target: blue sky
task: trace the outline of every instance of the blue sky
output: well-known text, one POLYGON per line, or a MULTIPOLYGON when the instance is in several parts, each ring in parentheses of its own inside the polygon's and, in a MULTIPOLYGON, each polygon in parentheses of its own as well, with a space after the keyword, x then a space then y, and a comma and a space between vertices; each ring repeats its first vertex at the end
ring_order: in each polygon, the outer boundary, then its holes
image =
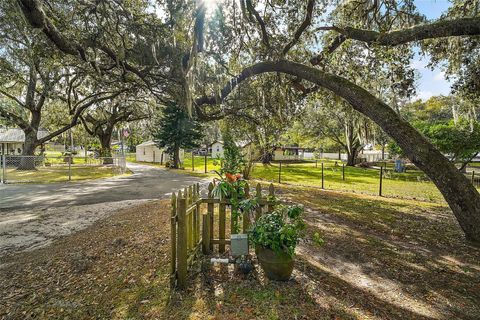
MULTIPOLYGON (((412 66, 419 72, 419 78, 417 82, 417 97, 424 100, 436 95, 448 95, 450 91, 450 82, 446 80, 440 67, 437 67, 432 70, 426 67, 429 60, 429 56, 423 57, 417 55, 412 62, 412 66)), ((415 3, 420 12, 425 15, 429 19, 436 19, 450 7, 451 3, 446 0, 416 0, 415 3)))

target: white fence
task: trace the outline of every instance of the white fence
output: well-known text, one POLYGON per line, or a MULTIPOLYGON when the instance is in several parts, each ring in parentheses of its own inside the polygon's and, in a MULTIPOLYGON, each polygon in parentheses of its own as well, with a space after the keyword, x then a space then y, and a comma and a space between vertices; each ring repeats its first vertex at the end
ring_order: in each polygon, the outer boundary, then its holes
MULTIPOLYGON (((329 153, 323 152, 317 153, 309 152, 305 152, 305 159, 314 159, 317 154, 319 159, 329 159, 347 161, 347 153, 340 153, 340 160, 339 157, 339 153, 329 153)), ((383 160, 382 156, 382 152, 378 150, 369 150, 359 154, 357 158, 365 158, 367 162, 374 162, 378 161, 383 160)), ((390 159, 389 155, 386 151, 383 159, 390 159)))

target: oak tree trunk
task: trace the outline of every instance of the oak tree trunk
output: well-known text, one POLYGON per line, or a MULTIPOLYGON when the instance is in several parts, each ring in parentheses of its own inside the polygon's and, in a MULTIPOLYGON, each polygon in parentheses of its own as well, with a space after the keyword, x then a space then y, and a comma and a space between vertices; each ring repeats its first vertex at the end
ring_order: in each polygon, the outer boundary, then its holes
POLYGON ((103 159, 103 164, 113 164, 113 161, 111 149, 111 132, 109 133, 104 133, 106 132, 103 133, 98 135, 101 145, 100 155, 103 159))

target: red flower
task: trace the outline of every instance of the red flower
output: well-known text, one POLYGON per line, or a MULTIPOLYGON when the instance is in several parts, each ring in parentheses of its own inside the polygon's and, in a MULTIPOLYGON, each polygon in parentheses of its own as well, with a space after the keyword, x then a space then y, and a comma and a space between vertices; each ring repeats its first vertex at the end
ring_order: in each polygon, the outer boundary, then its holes
POLYGON ((235 182, 237 180, 237 176, 234 175, 230 173, 226 173, 225 175, 227 179, 228 182, 235 182))

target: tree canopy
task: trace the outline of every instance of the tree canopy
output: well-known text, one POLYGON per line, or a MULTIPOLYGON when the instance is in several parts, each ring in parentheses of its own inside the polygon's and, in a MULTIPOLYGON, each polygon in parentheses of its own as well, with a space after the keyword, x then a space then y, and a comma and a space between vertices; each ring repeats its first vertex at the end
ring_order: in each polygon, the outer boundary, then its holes
POLYGON ((271 93, 280 88, 279 93, 272 96, 271 102, 280 104, 278 115, 285 106, 302 106, 302 98, 318 91, 317 99, 325 105, 328 91, 374 123, 399 144, 408 158, 427 174, 442 192, 468 237, 480 241, 480 194, 434 145, 399 115, 401 107, 415 92, 415 74, 410 65, 416 46, 432 55, 432 63, 444 61, 451 75, 460 75, 459 88, 470 88, 470 74, 476 74, 470 63, 478 60, 478 37, 480 33, 480 19, 477 1, 454 1, 451 9, 436 21, 428 21, 417 9, 413 0, 352 1, 342 2, 293 0, 288 3, 246 0, 220 0, 212 10, 202 1, 111 1, 89 2, 49 1, 47 6, 38 0, 8 0, 11 12, 22 13, 30 27, 41 31, 40 39, 56 48, 55 53, 76 65, 101 84, 120 86, 122 91, 132 87, 141 87, 166 106, 173 104, 202 120, 220 119, 231 115, 251 116, 250 106, 257 109, 264 107, 256 98, 263 87, 271 93), (248 86, 254 90, 243 91, 248 86))

